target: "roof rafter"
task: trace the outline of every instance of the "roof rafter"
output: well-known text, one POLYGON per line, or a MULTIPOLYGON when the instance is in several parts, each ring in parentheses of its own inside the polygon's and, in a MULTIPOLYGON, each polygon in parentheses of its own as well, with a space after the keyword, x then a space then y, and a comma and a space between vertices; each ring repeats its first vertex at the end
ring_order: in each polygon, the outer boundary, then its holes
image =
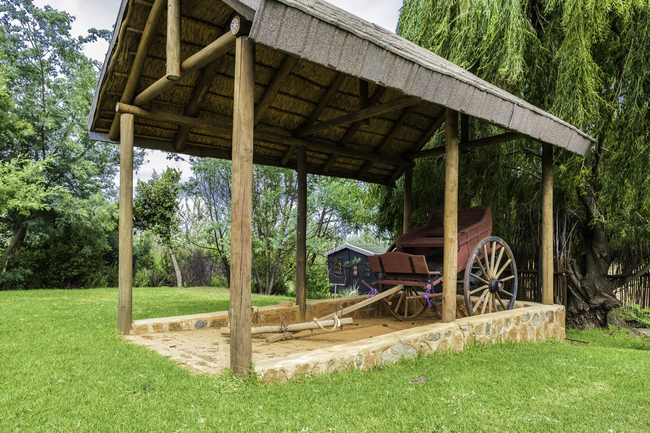
MULTIPOLYGON (((184 113, 186 117, 197 117, 200 112, 200 107, 203 100, 207 94, 210 87, 216 75, 220 65, 218 61, 214 61, 203 69, 201 77, 193 92, 192 96, 184 113)), ((179 152, 182 151, 189 137, 190 127, 188 126, 181 126, 176 135, 174 142, 174 149, 179 152)))
MULTIPOLYGON (((255 140, 281 144, 287 146, 306 147, 307 149, 327 154, 335 153, 339 155, 362 160, 372 160, 395 166, 415 166, 414 162, 395 157, 386 157, 369 152, 335 146, 331 143, 310 139, 288 136, 270 132, 255 130, 254 134, 255 140)), ((119 113, 128 113, 140 118, 172 124, 205 130, 210 130, 228 136, 232 136, 232 125, 222 125, 196 118, 176 115, 169 113, 143 109, 133 105, 118 103, 115 110, 119 113)))
MULTIPOLYGON (((431 122, 429 127, 421 136, 418 140, 412 147, 413 151, 418 151, 422 149, 439 129, 445 121, 445 110, 443 109, 439 115, 431 122)), ((400 177, 404 170, 403 167, 399 167, 393 174, 390 179, 388 183, 392 184, 400 177)))
MULTIPOLYGON (((380 100, 386 91, 386 88, 382 87, 378 87, 375 91, 370 99, 365 101, 362 93, 360 96, 360 105, 361 109, 369 108, 379 103, 380 100), (363 104, 367 104, 365 108, 363 104)), ((369 119, 365 119, 356 122, 349 126, 345 133, 339 142, 339 146, 345 147, 352 139, 354 135, 359 128, 365 121, 369 121, 369 119)), ((336 161, 336 155, 332 154, 328 159, 323 166, 324 172, 328 172, 336 161)))
POLYGON ((331 127, 339 126, 374 117, 393 111, 413 105, 417 104, 421 99, 411 96, 405 96, 380 104, 378 104, 362 110, 348 114, 307 127, 300 128, 293 132, 295 136, 302 137, 313 134, 331 127))
POLYGON ((257 125, 261 120, 265 112, 279 91, 281 86, 289 75, 294 66, 298 62, 298 58, 291 56, 286 56, 277 72, 274 75, 257 105, 255 109, 255 115, 254 124, 257 125))
MULTIPOLYGON (((376 153, 383 154, 385 150, 388 146, 395 135, 402 127, 406 119, 411 113, 414 110, 415 106, 411 106, 403 110, 400 116, 380 143, 377 148, 376 153)), ((369 170, 373 163, 372 161, 367 161, 357 174, 362 178, 368 170, 369 170)))
MULTIPOLYGON (((512 132, 508 132, 503 134, 459 143, 460 151, 492 145, 493 145, 525 138, 523 134, 512 132)), ((427 157, 441 155, 445 153, 445 147, 443 146, 432 148, 404 155, 409 159, 423 158, 427 157)))

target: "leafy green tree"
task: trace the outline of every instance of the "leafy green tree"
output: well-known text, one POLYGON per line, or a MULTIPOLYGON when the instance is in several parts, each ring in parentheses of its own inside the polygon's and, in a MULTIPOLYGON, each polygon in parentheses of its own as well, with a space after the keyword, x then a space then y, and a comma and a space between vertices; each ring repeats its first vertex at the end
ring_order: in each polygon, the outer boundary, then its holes
MULTIPOLYGON (((570 277, 568 319, 573 324, 587 326, 604 324, 608 313, 618 302, 614 295, 616 285, 606 277, 618 251, 650 240, 650 173, 647 169, 650 154, 648 121, 650 117, 650 39, 646 36, 650 23, 650 2, 639 0, 525 0, 517 2, 506 0, 405 0, 398 24, 399 34, 590 133, 597 141, 584 160, 561 150, 555 153, 556 254, 567 266, 570 277)), ((460 205, 488 204, 492 206, 496 233, 525 249, 536 251, 539 241, 540 145, 522 141, 471 151, 461 158, 460 205)), ((442 158, 432 158, 417 165, 415 185, 416 219, 423 223, 425 214, 441 207, 444 181, 442 158)), ((376 197, 383 202, 377 220, 381 227, 395 232, 399 194, 375 190, 376 197)), ((494 128, 472 121, 471 136, 477 138, 499 132, 494 128)), ((647 270, 648 258, 643 258, 627 271, 647 270)), ((432 140, 441 145, 441 135, 432 140)))
POLYGON ((168 250, 175 270, 177 287, 182 287, 182 277, 173 247, 173 235, 178 231, 179 225, 178 213, 180 204, 179 199, 181 188, 180 182, 181 174, 179 170, 169 168, 159 175, 154 171, 151 179, 145 182, 138 180, 135 190, 136 194, 133 205, 134 227, 143 231, 150 231, 159 237, 168 250))
MULTIPOLYGON (((24 159, 17 158, 10 161, 0 161, 0 221, 8 222, 15 218, 16 214, 27 219, 35 212, 48 209, 48 197, 55 192, 46 187, 43 172, 45 165, 42 161, 37 163, 24 159)), ((20 249, 23 235, 13 236, 5 249, 2 258, 2 274, 6 274, 8 258, 15 252, 20 249)), ((21 230, 25 230, 24 225, 21 230)))
MULTIPOLYGON (((9 211, 0 222, 0 243, 6 253, 8 245, 14 245, 6 258, 6 271, 34 277, 19 284, 3 284, 3 289, 37 285, 44 281, 50 288, 54 285, 75 286, 92 284, 98 274, 110 273, 110 267, 116 258, 110 251, 114 246, 111 240, 115 229, 116 207, 108 200, 117 196, 113 182, 119 163, 119 150, 116 146, 100 145, 90 140, 87 133, 87 117, 100 66, 82 53, 84 44, 109 35, 107 31, 90 30, 88 36, 75 38, 69 34, 74 17, 47 6, 38 9, 31 0, 6 0, 0 3, 0 158, 5 161, 25 158, 42 167, 43 188, 57 193, 48 195, 45 206, 28 214, 9 211), (54 257, 46 255, 44 251, 69 253, 54 257), (90 216, 86 221, 79 217, 84 213, 90 216)), ((140 165, 143 153, 136 152, 135 166, 140 165)))
MULTIPOLYGON (((253 211, 253 279, 258 292, 267 294, 281 292, 295 276, 297 184, 295 172, 278 168, 254 166, 253 211)), ((307 261, 308 292, 310 297, 323 296, 329 287, 326 262, 322 254, 344 238, 348 234, 359 229, 369 219, 362 199, 367 191, 362 183, 350 180, 308 176, 307 261)), ((231 184, 231 162, 205 159, 192 161, 193 178, 184 186, 188 199, 182 213, 186 239, 193 245, 213 252, 216 259, 220 261, 225 272, 229 272, 231 184)))
POLYGON ((182 214, 185 238, 191 245, 211 253, 219 263, 229 288, 230 285, 230 223, 231 201, 231 165, 230 161, 204 158, 206 159, 192 159, 192 165, 193 177, 184 185, 186 199, 182 214))

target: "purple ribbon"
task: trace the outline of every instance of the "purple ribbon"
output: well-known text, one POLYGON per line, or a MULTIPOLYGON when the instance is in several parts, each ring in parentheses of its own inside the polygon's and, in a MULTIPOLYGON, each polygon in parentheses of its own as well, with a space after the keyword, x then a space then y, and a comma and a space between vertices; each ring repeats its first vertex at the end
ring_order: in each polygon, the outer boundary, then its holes
POLYGON ((377 290, 374 288, 371 289, 373 290, 369 293, 368 298, 370 298, 374 296, 375 294, 376 296, 377 290))

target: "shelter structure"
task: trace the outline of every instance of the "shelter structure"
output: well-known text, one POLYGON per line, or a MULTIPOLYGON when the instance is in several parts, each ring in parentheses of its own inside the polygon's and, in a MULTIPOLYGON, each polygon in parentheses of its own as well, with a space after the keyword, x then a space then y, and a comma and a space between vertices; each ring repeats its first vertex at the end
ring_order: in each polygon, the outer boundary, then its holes
MULTIPOLYGON (((252 164, 286 167, 298 171, 297 296, 303 319, 305 314, 305 293, 307 173, 348 178, 388 185, 405 175, 404 232, 410 231, 412 170, 418 158, 445 154, 444 248, 446 276, 456 273, 458 165, 458 151, 523 138, 543 142, 543 302, 552 304, 552 185, 553 145, 584 156, 593 139, 571 125, 482 80, 450 62, 386 30, 319 0, 123 0, 90 114, 89 129, 93 140, 121 143, 120 200, 119 329, 128 334, 131 323, 133 146, 205 157, 232 159, 231 337, 231 367, 236 374, 247 374, 251 363, 251 230, 252 164), (503 128, 503 134, 471 140, 467 132, 469 117, 503 128), (426 149, 429 140, 445 124, 446 146, 426 149)), ((456 278, 444 284, 443 321, 450 322, 456 318, 456 278)))

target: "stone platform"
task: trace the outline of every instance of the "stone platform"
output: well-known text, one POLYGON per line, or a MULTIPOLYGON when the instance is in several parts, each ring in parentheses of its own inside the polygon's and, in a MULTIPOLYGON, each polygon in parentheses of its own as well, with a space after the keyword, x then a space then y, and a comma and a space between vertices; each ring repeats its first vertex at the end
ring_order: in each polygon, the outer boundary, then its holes
MULTIPOLYGON (((538 342, 551 338, 565 340, 565 307, 558 305, 545 305, 528 302, 516 302, 515 309, 465 318, 464 299, 458 297, 458 319, 453 323, 441 323, 434 310, 430 308, 423 317, 411 322, 399 322, 382 309, 361 309, 346 317, 353 317, 355 325, 345 326, 343 330, 331 333, 318 330, 302 338, 268 344, 263 338, 253 338, 253 363, 257 374, 264 379, 283 381, 306 374, 322 374, 351 367, 364 370, 417 356, 418 352, 430 353, 461 350, 473 341, 481 343, 496 343, 504 341, 538 342)), ((134 321, 133 334, 127 338, 132 342, 144 345, 200 373, 219 374, 229 366, 229 338, 220 334, 220 328, 228 324, 227 312, 134 321)), ((253 317, 255 325, 296 323, 298 319, 298 307, 285 304, 256 308, 253 317)), ((309 302, 307 321, 320 317, 365 299, 361 296, 309 302)))

